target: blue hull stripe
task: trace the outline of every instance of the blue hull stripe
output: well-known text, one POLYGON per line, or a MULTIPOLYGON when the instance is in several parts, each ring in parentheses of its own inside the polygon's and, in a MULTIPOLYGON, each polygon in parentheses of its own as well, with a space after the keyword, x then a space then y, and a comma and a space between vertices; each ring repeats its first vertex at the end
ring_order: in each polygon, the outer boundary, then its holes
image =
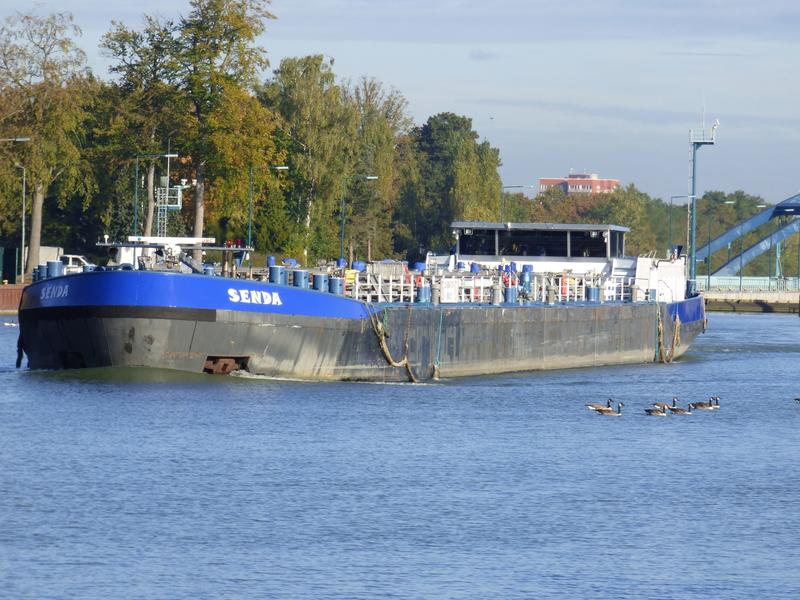
POLYGON ((700 296, 696 296, 680 302, 671 303, 667 305, 667 309, 670 316, 673 320, 677 315, 682 323, 686 323, 702 321, 705 319, 704 299, 700 296))
MULTIPOLYGON (((31 284, 25 289, 21 306, 22 310, 56 307, 118 306, 162 307, 196 309, 224 310, 347 319, 363 319, 369 316, 365 303, 349 298, 312 290, 240 279, 178 273, 146 271, 106 271, 71 275, 49 279, 31 284)), ((684 301, 667 304, 667 310, 672 318, 678 315, 682 323, 701 321, 705 318, 703 298, 698 296, 684 301)), ((535 307, 555 309, 562 305, 551 307, 535 307)), ((461 305, 476 309, 475 305, 461 305)))
POLYGON ((126 306, 173 307, 241 311, 349 319, 362 319, 368 317, 364 303, 349 298, 312 290, 246 280, 200 275, 146 271, 111 271, 69 275, 37 282, 27 287, 23 296, 22 309, 76 306, 126 306))

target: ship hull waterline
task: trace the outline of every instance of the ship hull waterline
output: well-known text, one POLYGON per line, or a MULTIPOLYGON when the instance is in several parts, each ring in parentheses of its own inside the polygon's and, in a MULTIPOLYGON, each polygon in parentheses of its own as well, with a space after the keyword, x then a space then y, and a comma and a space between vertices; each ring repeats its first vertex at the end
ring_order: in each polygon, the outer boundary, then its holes
POLYGON ((240 369, 256 375, 306 380, 421 381, 442 378, 672 360, 682 355, 705 326, 702 297, 674 303, 574 303, 550 305, 431 305, 409 304, 373 305, 325 293, 249 281, 243 282, 210 277, 154 273, 95 273, 41 281, 26 288, 20 307, 20 343, 31 369, 114 367, 164 368, 197 373, 240 369))

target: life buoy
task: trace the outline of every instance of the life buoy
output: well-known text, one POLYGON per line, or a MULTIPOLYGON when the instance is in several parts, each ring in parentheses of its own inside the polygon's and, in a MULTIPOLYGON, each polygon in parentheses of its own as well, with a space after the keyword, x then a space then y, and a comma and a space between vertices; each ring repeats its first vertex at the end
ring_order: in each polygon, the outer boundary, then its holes
POLYGON ((509 277, 508 273, 503 273, 502 278, 503 283, 505 287, 508 287, 509 285, 509 277))
POLYGON ((418 287, 422 287, 422 277, 421 275, 417 275, 415 279, 415 286, 418 287))

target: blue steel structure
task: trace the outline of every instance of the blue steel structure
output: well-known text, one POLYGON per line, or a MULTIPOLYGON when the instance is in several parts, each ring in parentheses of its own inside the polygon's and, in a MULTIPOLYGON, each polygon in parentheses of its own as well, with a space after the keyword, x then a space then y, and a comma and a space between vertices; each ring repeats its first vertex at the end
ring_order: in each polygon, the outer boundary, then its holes
MULTIPOLYGON (((756 215, 740 223, 697 250, 696 257, 700 260, 707 259, 711 255, 724 248, 737 239, 765 224, 773 218, 784 217, 800 217, 800 192, 776 205, 767 208, 756 215)), ((712 275, 735 275, 744 266, 765 252, 769 251, 782 241, 800 231, 800 219, 795 218, 742 252, 741 256, 737 255, 713 272, 712 275)))
POLYGON ((742 252, 741 256, 736 257, 727 262, 718 269, 712 273, 713 276, 719 275, 723 276, 730 275, 734 275, 741 270, 741 268, 762 254, 769 251, 773 248, 777 248, 779 243, 800 231, 800 219, 794 219, 770 235, 763 238, 742 252))

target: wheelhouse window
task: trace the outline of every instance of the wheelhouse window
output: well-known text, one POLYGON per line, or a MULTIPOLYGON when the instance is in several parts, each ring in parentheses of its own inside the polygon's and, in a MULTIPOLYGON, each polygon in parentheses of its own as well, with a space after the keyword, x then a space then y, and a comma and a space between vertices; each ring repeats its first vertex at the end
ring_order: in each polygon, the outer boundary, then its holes
POLYGON ((552 225, 539 228, 522 226, 481 228, 476 227, 471 224, 454 223, 455 233, 459 234, 458 239, 458 250, 461 255, 476 256, 587 258, 624 257, 625 248, 625 231, 618 231, 622 228, 599 225, 597 229, 586 225, 576 225, 574 230, 567 225, 552 225))
POLYGON ((616 231, 611 232, 611 257, 624 257, 624 233, 616 231))
POLYGON ((571 234, 571 257, 606 257, 606 239, 603 231, 573 231, 571 234))
POLYGON ((499 236, 500 255, 507 256, 545 256, 566 257, 568 254, 567 231, 511 231, 500 231, 499 236))
POLYGON ((459 253, 464 255, 487 256, 494 256, 496 252, 495 241, 495 230, 476 230, 469 234, 464 233, 460 236, 459 243, 459 253))

